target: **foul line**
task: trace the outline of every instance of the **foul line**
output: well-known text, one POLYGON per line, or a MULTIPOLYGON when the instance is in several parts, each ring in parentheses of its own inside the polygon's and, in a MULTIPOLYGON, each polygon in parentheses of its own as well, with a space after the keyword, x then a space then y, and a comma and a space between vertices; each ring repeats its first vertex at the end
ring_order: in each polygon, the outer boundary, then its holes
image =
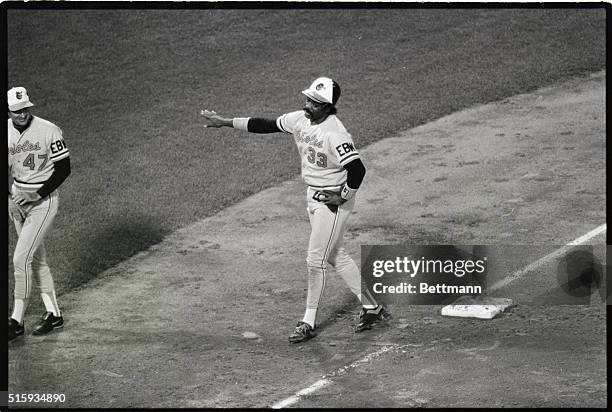
MULTIPOLYGON (((349 371, 387 352, 400 349, 410 345, 399 345, 395 344, 382 347, 377 351, 369 354, 362 358, 331 373, 324 376, 319 380, 315 382, 308 387, 297 392, 293 395, 272 405, 271 409, 281 409, 297 403, 301 397, 311 394, 333 383, 331 378, 343 375, 349 371)), ((539 259, 522 269, 494 284, 489 290, 495 290, 503 287, 543 264, 562 255, 574 246, 579 245, 606 231, 607 226, 605 224, 570 242, 566 245, 539 259)))
POLYGON ((308 387, 299 391, 294 395, 287 398, 272 405, 271 409, 280 409, 291 405, 299 401, 302 396, 308 395, 320 389, 329 385, 334 382, 330 378, 344 375, 350 370, 362 365, 383 354, 392 350, 397 350, 408 345, 400 345, 394 344, 383 347, 377 351, 369 354, 362 358, 331 373, 326 375, 308 387))
POLYGON ((499 289, 520 278, 525 274, 550 261, 564 254, 574 246, 579 245, 606 231, 606 223, 578 238, 570 242, 566 245, 535 261, 524 268, 501 280, 496 283, 487 290, 491 291, 499 289))

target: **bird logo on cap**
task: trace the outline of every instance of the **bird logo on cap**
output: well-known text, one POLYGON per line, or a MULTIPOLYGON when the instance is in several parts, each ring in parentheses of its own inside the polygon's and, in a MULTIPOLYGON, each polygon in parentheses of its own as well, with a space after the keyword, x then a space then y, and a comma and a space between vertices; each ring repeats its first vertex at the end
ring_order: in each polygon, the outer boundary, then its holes
POLYGON ((315 89, 318 91, 325 88, 325 87, 323 83, 319 83, 316 87, 315 89))
POLYGON ((17 91, 16 94, 16 98, 19 100, 23 99, 22 98, 22 93, 21 91, 17 91))

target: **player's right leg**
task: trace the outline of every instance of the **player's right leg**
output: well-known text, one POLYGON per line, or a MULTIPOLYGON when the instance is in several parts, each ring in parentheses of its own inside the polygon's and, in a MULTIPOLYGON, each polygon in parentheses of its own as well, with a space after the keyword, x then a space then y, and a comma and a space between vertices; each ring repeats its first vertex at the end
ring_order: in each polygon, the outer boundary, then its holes
POLYGON ((297 326, 289 338, 290 342, 295 343, 307 340, 315 336, 316 318, 319 303, 325 287, 326 265, 326 257, 329 252, 325 250, 324 234, 329 228, 333 227, 334 219, 333 214, 326 208, 320 208, 309 202, 308 211, 311 228, 309 243, 309 247, 306 260, 307 266, 308 283, 306 309, 302 321, 298 322, 297 326))
POLYGON ((318 308, 325 286, 325 280, 328 257, 338 239, 338 235, 341 231, 341 223, 337 211, 332 210, 323 203, 316 201, 312 198, 314 191, 309 188, 307 192, 308 211, 311 228, 307 257, 308 287, 306 309, 302 320, 288 339, 292 342, 299 342, 315 337, 316 317, 318 308))

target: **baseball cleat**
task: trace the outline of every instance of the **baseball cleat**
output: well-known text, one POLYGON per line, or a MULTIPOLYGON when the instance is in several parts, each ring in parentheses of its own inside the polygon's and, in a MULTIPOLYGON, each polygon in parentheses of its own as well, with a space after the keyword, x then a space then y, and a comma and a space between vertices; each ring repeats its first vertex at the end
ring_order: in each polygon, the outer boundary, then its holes
POLYGON ((361 332, 365 330, 369 330, 375 322, 386 320, 391 318, 391 314, 381 305, 378 305, 375 309, 368 309, 362 308, 359 317, 359 322, 355 329, 355 333, 361 332))
POLYGON ((296 343, 304 341, 312 338, 316 336, 316 332, 314 330, 309 324, 302 321, 299 321, 293 333, 289 337, 289 341, 292 343, 296 343))
POLYGON ((19 324, 15 319, 11 318, 9 318, 8 328, 9 332, 9 341, 11 341, 20 336, 24 335, 25 329, 23 323, 19 324))
POLYGON ((49 312, 45 312, 42 317, 38 325, 34 328, 33 333, 35 335, 42 335, 48 333, 54 329, 58 328, 62 328, 64 324, 62 316, 57 317, 52 314, 54 313, 49 312))

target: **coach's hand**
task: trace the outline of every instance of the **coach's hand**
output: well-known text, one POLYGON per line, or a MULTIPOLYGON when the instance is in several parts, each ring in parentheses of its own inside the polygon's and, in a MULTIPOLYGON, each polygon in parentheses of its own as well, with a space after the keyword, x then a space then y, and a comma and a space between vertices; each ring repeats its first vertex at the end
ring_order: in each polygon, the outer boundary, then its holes
POLYGON ((13 196, 13 200, 17 205, 22 206, 26 204, 31 202, 35 202, 41 199, 41 196, 36 192, 25 192, 17 191, 13 196))
POLYGON ((338 206, 343 204, 346 200, 341 197, 339 192, 334 192, 325 190, 321 192, 325 195, 325 198, 321 197, 321 202, 325 204, 333 205, 337 205, 338 206))
POLYGON ((215 111, 211 111, 204 109, 200 113, 206 120, 206 124, 203 126, 206 128, 210 127, 217 128, 226 126, 227 127, 232 127, 232 119, 220 117, 215 111))
POLYGON ((14 220, 20 221, 24 221, 26 217, 24 212, 13 200, 10 195, 8 198, 8 212, 10 217, 14 220))

